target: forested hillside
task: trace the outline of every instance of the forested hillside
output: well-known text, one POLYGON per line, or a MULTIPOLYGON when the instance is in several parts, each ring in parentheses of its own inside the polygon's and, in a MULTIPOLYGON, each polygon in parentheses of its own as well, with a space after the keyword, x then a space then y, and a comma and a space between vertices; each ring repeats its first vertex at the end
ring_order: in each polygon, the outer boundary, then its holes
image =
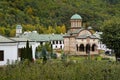
MULTIPOLYGON (((24 26, 29 25, 31 29, 28 29, 26 30, 30 30, 34 28, 36 30, 40 33, 46 33, 43 31, 39 31, 41 30, 40 28, 42 25, 42 28, 48 28, 50 25, 53 29, 54 28, 58 26, 63 26, 65 25, 67 29, 70 27, 70 18, 73 14, 77 13, 81 15, 83 19, 84 26, 92 26, 95 30, 99 30, 100 27, 105 20, 108 20, 114 17, 120 17, 120 0, 0 0, 0 34, 6 35, 7 36, 13 36, 15 32, 15 27, 17 24, 21 24, 24 26), (10 32, 11 30, 12 32, 10 32), (11 35, 9 34, 11 33, 11 35)), ((25 31, 26 29, 27 28, 23 28, 25 31)), ((54 32, 56 33, 55 30, 54 32)))

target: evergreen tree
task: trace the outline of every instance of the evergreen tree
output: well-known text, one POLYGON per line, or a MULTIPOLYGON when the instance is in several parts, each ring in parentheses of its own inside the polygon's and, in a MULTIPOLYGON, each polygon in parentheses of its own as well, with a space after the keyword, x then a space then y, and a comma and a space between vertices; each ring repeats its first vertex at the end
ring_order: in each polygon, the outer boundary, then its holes
POLYGON ((22 61, 26 59, 30 60, 28 61, 33 61, 32 56, 32 47, 29 47, 29 41, 26 42, 26 48, 24 47, 23 49, 22 47, 21 54, 21 59, 22 61))
POLYGON ((32 61, 33 61, 32 54, 32 45, 29 49, 29 60, 32 61))
POLYGON ((44 63, 46 63, 47 59, 47 55, 45 47, 43 47, 42 50, 43 62, 44 63))
POLYGON ((21 61, 23 61, 24 57, 24 48, 21 48, 21 55, 20 53, 21 57, 21 61))

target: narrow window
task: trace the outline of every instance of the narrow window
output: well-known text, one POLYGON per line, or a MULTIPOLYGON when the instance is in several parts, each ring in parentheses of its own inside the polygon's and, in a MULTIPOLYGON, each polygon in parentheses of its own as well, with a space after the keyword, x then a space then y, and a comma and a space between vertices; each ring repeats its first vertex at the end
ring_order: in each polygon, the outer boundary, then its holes
POLYGON ((56 44, 58 44, 58 41, 56 41, 56 44))
POLYGON ((62 41, 60 41, 60 44, 62 44, 62 41))
POLYGON ((4 51, 0 51, 0 61, 4 61, 4 51))
POLYGON ((55 44, 54 40, 53 43, 54 44, 55 44))

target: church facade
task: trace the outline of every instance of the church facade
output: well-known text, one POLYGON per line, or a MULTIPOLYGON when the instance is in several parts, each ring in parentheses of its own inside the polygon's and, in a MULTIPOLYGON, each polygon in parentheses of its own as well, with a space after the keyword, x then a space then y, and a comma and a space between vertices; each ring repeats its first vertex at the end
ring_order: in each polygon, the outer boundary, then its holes
POLYGON ((64 52, 71 55, 89 55, 87 54, 93 55, 97 55, 98 53, 98 49, 97 51, 98 45, 98 41, 99 41, 98 37, 97 37, 94 35, 93 34, 91 31, 91 29, 93 28, 89 27, 87 29, 83 27, 82 26, 82 17, 80 15, 76 14, 74 14, 71 18, 70 23, 71 21, 71 27, 68 31, 64 37, 63 35, 64 41, 64 52))

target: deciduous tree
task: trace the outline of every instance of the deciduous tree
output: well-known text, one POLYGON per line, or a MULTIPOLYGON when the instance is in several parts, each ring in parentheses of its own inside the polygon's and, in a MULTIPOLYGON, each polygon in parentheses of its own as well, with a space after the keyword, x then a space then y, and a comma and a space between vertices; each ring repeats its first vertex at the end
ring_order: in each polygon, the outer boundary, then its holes
POLYGON ((116 58, 117 60, 118 56, 120 59, 120 19, 118 18, 112 18, 112 19, 105 21, 103 25, 102 30, 103 33, 101 37, 102 37, 102 42, 106 44, 108 48, 112 49, 113 50, 114 50, 116 58))

